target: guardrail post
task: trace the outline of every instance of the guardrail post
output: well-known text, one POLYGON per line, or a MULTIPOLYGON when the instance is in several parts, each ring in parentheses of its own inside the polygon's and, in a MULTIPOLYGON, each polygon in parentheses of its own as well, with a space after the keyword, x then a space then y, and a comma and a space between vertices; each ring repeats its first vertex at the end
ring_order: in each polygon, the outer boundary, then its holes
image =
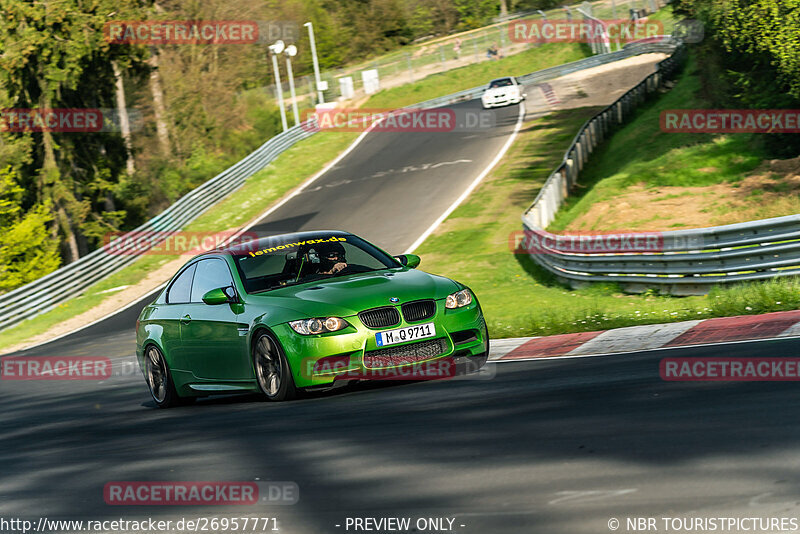
POLYGON ((569 188, 567 179, 561 173, 557 173, 556 176, 557 176, 560 192, 559 205, 563 203, 564 199, 566 199, 569 193, 569 188))
POLYGON ((556 194, 557 192, 554 188, 555 183, 551 183, 548 189, 548 216, 546 222, 545 227, 551 223, 554 218, 557 211, 558 211, 559 205, 556 198, 556 194))
POLYGON ((588 157, 592 152, 592 141, 591 124, 588 124, 584 132, 583 137, 583 143, 585 151, 585 163, 588 162, 588 157))
POLYGON ((589 125, 584 135, 584 146, 585 150, 584 155, 584 164, 588 163, 590 154, 593 152, 592 143, 591 125, 589 125))
POLYGON ((575 172, 575 168, 574 159, 566 159, 565 166, 565 174, 567 175, 569 182, 569 188, 573 187, 577 181, 577 177, 575 172))
POLYGON ((541 228, 546 228, 549 223, 549 218, 550 204, 547 189, 545 189, 541 198, 540 207, 540 224, 541 228))
POLYGON ((606 135, 608 127, 608 112, 605 111, 599 115, 598 121, 600 132, 600 141, 601 143, 606 140, 606 135))
MULTIPOLYGON (((533 208, 529 213, 529 215, 533 221, 536 226, 541 226, 541 218, 540 207, 537 205, 533 207, 533 208)), ((524 227, 523 225, 523 229, 524 231, 524 227)))

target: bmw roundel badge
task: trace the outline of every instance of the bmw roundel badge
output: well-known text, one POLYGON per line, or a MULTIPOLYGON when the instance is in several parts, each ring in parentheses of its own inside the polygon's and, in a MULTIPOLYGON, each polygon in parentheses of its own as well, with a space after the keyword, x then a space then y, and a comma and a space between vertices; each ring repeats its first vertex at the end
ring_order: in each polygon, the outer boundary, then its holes
POLYGON ((392 297, 388 300, 390 300, 390 302, 395 303, 399 302, 400 299, 396 297, 392 297))

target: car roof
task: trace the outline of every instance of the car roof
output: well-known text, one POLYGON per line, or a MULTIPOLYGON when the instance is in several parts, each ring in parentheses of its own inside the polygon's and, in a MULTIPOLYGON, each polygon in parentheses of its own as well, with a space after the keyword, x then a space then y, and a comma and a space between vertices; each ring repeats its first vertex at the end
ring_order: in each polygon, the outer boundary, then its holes
POLYGON ((337 230, 320 230, 318 231, 310 231, 270 235, 253 240, 242 240, 236 244, 223 247, 210 252, 207 254, 220 254, 220 253, 237 256, 245 254, 249 251, 257 250, 273 246, 278 243, 335 237, 348 236, 354 235, 349 232, 337 230))
POLYGON ((505 77, 504 77, 493 79, 489 82, 490 84, 497 81, 508 80, 514 81, 514 77, 512 76, 507 76, 505 77))

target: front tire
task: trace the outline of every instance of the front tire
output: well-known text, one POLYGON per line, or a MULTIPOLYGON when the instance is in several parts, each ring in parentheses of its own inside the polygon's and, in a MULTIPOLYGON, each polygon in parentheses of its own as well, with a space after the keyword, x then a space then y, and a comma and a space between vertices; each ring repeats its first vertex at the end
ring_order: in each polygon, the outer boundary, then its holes
POLYGON ((296 395, 296 390, 290 366, 284 352, 279 344, 270 334, 263 332, 258 335, 253 350, 253 366, 256 379, 260 390, 267 400, 276 402, 294 399, 296 395))
POLYGON ((180 399, 176 392, 168 366, 162 352, 155 345, 150 345, 145 354, 145 378, 149 388, 152 397, 155 403, 158 408, 169 408, 179 403, 180 399))

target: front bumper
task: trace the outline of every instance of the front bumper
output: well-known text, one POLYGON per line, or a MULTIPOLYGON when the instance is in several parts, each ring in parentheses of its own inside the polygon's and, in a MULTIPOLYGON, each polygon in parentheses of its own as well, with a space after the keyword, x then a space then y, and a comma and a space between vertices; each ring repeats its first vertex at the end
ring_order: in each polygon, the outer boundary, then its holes
POLYGON ((444 361, 462 364, 469 360, 468 369, 480 367, 488 354, 488 332, 478 300, 474 298, 472 304, 459 309, 445 309, 444 300, 436 301, 436 314, 430 319, 409 323, 404 320, 398 325, 381 329, 369 329, 355 316, 345 318, 352 325, 341 332, 314 336, 303 336, 296 333, 286 324, 276 327, 275 331, 282 343, 291 367, 296 387, 326 386, 337 380, 368 379, 373 378, 420 379, 420 375, 414 372, 426 368, 432 378, 443 371, 432 368, 433 362, 442 362, 442 369, 446 368, 444 361), (437 334, 433 337, 389 346, 395 348, 437 340, 442 348, 436 354, 416 360, 412 363, 376 366, 374 358, 365 358, 365 353, 371 356, 372 351, 386 350, 386 347, 378 347, 375 336, 377 332, 421 324, 434 323, 437 334))
POLYGON ((520 95, 507 94, 502 96, 489 98, 486 99, 482 98, 481 100, 484 108, 499 107, 520 103, 524 98, 520 95))

